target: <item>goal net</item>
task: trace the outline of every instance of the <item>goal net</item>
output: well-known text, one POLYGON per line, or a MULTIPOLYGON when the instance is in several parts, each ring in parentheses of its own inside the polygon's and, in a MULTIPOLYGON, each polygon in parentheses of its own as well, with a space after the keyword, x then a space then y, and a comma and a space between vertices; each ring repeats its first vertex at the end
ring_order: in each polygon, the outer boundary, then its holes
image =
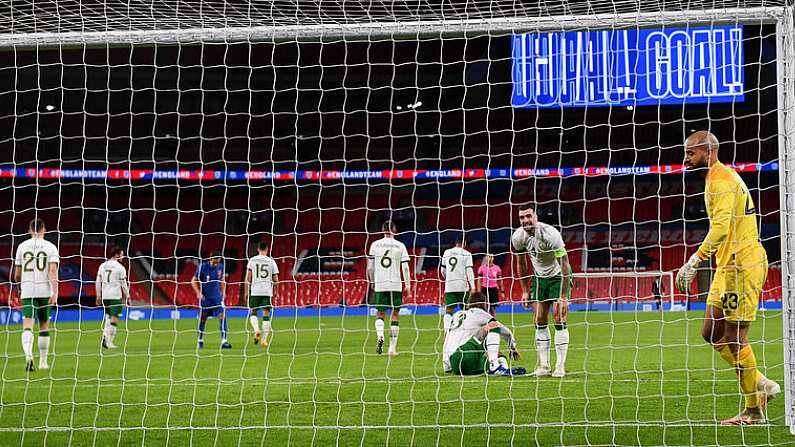
MULTIPOLYGON (((795 135, 795 39, 791 1, 613 2, 338 2, 217 0, 160 1, 12 1, 0 8, 0 321, 0 444, 129 445, 379 444, 784 445, 792 444, 795 344, 794 289, 795 180, 790 169, 795 135), (749 336, 759 372, 782 387, 765 409, 764 424, 721 426, 745 407, 737 374, 701 336, 715 261, 703 263, 686 293, 675 290, 675 276, 710 231, 704 177, 684 167, 684 138, 700 129, 712 132, 720 142, 720 161, 733 168, 746 185, 769 267, 749 336), (483 374, 450 374, 445 340, 466 318, 446 315, 446 304, 467 299, 447 287, 457 263, 444 256, 465 235, 476 286, 494 300, 495 318, 511 331, 522 358, 506 365, 530 373, 506 377, 487 374, 506 364, 494 351, 494 336, 478 332, 474 345, 486 351, 469 366, 483 374), (33 218, 42 220, 59 256, 57 302, 47 326, 41 327, 47 300, 28 300, 25 274, 47 275, 45 258, 18 258, 33 218), (409 291, 390 293, 368 276, 392 265, 409 266, 409 291), (129 282, 129 297, 114 304, 116 264, 104 264, 118 245, 124 252, 119 267, 129 282), (528 203, 543 226, 535 246, 518 213, 528 203), (530 268, 528 285, 518 259, 557 249, 553 261, 530 268), (379 246, 387 220, 395 224, 399 245, 379 246), (556 268, 572 271, 570 289, 556 268)), ((511 352, 501 337, 500 353, 511 352)))

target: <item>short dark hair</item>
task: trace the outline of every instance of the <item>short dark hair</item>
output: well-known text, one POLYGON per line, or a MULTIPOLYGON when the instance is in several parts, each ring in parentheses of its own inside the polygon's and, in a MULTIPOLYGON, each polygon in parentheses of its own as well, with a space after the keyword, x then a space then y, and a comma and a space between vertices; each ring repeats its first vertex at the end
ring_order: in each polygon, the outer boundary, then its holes
POLYGON ((522 211, 533 209, 531 210, 535 211, 536 209, 536 207, 534 203, 523 203, 525 204, 520 205, 518 210, 521 212, 522 211))
POLYGON ((38 232, 46 230, 46 226, 44 220, 40 218, 35 218, 30 221, 29 226, 29 231, 36 232, 38 232))
POLYGON ((220 258, 221 256, 220 252, 216 250, 214 250, 210 252, 208 259, 220 258))
POLYGON ((109 253, 109 257, 111 258, 121 254, 125 251, 123 247, 117 245, 112 247, 109 253))
POLYGON ((394 233, 397 231, 396 225, 390 220, 387 220, 383 222, 382 227, 382 231, 386 232, 388 231, 394 233))
POLYGON ((264 251, 270 248, 270 243, 266 241, 260 241, 257 247, 258 249, 259 250, 264 251))
POLYGON ((457 245, 464 245, 467 239, 465 234, 463 232, 456 237, 456 241, 455 239, 457 245))
POLYGON ((474 307, 478 307, 484 309, 485 311, 488 306, 488 303, 486 297, 483 293, 479 292, 474 292, 476 293, 470 294, 466 305, 467 309, 474 307))

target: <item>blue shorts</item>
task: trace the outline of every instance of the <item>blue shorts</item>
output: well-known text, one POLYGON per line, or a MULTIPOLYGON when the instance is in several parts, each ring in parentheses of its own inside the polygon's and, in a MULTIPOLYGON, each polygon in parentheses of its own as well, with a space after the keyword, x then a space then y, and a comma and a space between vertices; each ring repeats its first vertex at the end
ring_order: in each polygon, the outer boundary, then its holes
POLYGON ((221 304, 212 305, 202 306, 200 313, 200 319, 206 319, 212 317, 219 317, 225 313, 225 307, 221 304))

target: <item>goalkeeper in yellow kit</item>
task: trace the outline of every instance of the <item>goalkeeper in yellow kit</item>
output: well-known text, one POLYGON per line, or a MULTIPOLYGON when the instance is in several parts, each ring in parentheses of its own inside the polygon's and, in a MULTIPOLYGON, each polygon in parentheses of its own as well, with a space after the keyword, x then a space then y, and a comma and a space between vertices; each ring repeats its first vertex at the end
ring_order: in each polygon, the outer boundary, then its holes
POLYGON ((702 335, 728 364, 736 368, 746 407, 736 416, 720 423, 729 425, 744 425, 764 423, 766 403, 780 391, 780 386, 757 371, 756 358, 747 337, 750 323, 756 319, 759 296, 766 279, 768 266, 766 253, 759 240, 755 205, 747 187, 741 177, 731 168, 725 166, 718 159, 719 142, 714 135, 706 131, 698 131, 689 136, 685 143, 685 164, 688 169, 708 168, 704 198, 710 222, 709 232, 699 248, 677 274, 676 283, 681 292, 687 291, 696 273, 698 264, 716 255, 716 271, 709 291, 702 335))

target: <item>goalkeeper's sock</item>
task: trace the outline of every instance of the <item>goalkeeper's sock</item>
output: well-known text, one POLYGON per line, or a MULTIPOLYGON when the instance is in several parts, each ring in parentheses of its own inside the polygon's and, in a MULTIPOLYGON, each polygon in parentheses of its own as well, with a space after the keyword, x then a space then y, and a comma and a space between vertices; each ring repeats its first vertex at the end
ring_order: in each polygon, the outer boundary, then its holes
POLYGON ((747 345, 740 350, 738 357, 737 366, 740 382, 740 386, 745 398, 746 408, 757 408, 759 405, 757 393, 757 388, 759 377, 755 355, 750 345, 747 345))
POLYGON ((33 341, 34 337, 32 329, 24 329, 21 335, 22 345, 24 354, 28 360, 33 357, 33 341))
POLYGON ((736 365, 736 361, 735 357, 726 341, 726 337, 725 336, 712 345, 714 350, 718 352, 721 358, 727 363, 734 368, 736 365))
POLYGON ((199 325, 198 332, 199 330, 199 340, 203 340, 204 335, 205 331, 206 320, 200 320, 199 325))
POLYGON ((222 343, 228 342, 227 341, 227 330, 228 328, 227 321, 225 318, 219 320, 219 326, 221 335, 222 343))
POLYGON ((556 353, 556 368, 564 368, 569 344, 569 333, 565 324, 556 324, 555 327, 554 341, 556 353))
POLYGON ((257 315, 252 314, 249 318, 249 321, 254 331, 257 332, 259 331, 259 321, 257 315))
POLYGON ((395 351, 397 346, 399 331, 399 321, 391 321, 390 328, 390 338, 389 351, 395 351))
POLYGON ((500 366, 499 357, 499 352, 500 338, 499 329, 495 328, 488 332, 485 339, 485 345, 489 362, 489 367, 491 371, 496 370, 500 366))
POLYGON ((262 335, 263 339, 267 339, 268 336, 271 330, 271 324, 270 317, 268 316, 263 316, 262 327, 262 335))
POLYGON ((549 368, 550 342, 550 333, 547 325, 536 325, 535 342, 540 366, 549 368))
POLYGON ((115 337, 117 330, 117 323, 113 322, 110 322, 109 326, 108 337, 108 342, 112 344, 115 338, 115 337))
POLYGON ((40 356, 40 364, 46 364, 47 362, 49 348, 50 342, 49 331, 39 331, 38 343, 40 356))
POLYGON ((452 315, 446 312, 443 316, 443 327, 445 332, 449 331, 450 328, 452 323, 452 315))
POLYGON ((380 317, 375 320, 375 327, 377 336, 380 340, 384 338, 384 319, 380 317))

